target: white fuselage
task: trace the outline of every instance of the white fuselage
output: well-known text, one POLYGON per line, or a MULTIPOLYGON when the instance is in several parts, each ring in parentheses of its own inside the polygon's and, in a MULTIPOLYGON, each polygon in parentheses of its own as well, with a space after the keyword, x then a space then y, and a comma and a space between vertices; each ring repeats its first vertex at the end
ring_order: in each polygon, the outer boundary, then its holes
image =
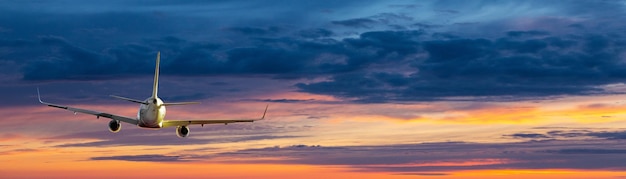
POLYGON ((143 101, 148 104, 141 104, 137 114, 137 118, 139 121, 138 126, 145 128, 162 128, 162 122, 164 118, 166 113, 166 109, 164 105, 162 100, 157 97, 153 98, 151 97, 143 101))

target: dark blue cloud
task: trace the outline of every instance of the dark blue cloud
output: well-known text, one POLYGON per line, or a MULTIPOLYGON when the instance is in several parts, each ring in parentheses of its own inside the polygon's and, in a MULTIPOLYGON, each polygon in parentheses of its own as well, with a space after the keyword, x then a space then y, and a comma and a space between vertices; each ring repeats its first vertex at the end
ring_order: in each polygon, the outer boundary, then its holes
POLYGON ((332 21, 333 24, 341 25, 350 27, 365 28, 370 28, 373 24, 377 23, 376 21, 368 18, 357 18, 355 19, 342 20, 336 21, 332 21))
MULTIPOLYGON (((297 85, 302 91, 348 98, 359 98, 360 100, 374 102, 401 101, 442 100, 458 97, 496 97, 495 100, 507 100, 511 96, 521 99, 565 95, 583 95, 606 93, 596 86, 622 82, 626 77, 622 71, 626 70, 626 66, 621 61, 621 54, 624 50, 624 39, 608 35, 588 35, 572 37, 562 36, 535 37, 523 38, 501 37, 497 39, 475 39, 461 38, 437 40, 420 40, 420 34, 405 36, 401 38, 393 38, 399 32, 376 32, 385 42, 375 45, 364 42, 374 42, 366 32, 357 40, 346 39, 350 44, 360 48, 379 49, 375 54, 379 59, 393 54, 404 60, 401 64, 414 68, 392 73, 388 68, 379 73, 373 68, 365 69, 356 73, 333 75, 329 81, 297 85), (380 79, 381 74, 387 75, 387 79, 380 79), (389 80, 397 82, 393 85, 389 80), (423 58, 423 54, 429 55, 423 58)), ((388 59, 384 63, 394 63, 388 59)))
POLYGON ((294 38, 255 38, 253 47, 222 49, 221 45, 203 42, 192 42, 173 37, 147 41, 143 44, 130 44, 110 49, 101 53, 78 47, 60 37, 41 37, 41 45, 59 50, 45 61, 40 60, 28 63, 23 69, 25 80, 82 79, 112 78, 121 75, 138 74, 151 74, 155 50, 162 50, 164 55, 163 72, 182 75, 249 74, 269 74, 281 76, 306 77, 313 75, 331 75, 331 81, 296 85, 304 92, 332 95, 372 102, 438 100, 454 97, 473 96, 494 96, 543 97, 557 95, 578 95, 602 93, 596 86, 619 82, 625 77, 624 65, 620 63, 620 54, 623 47, 622 39, 600 35, 576 37, 547 37, 535 38, 503 37, 495 40, 481 39, 428 40, 423 31, 375 31, 363 33, 357 38, 348 38, 341 40, 311 41, 294 38), (394 73, 387 68, 378 70, 371 66, 399 66, 409 67, 400 72, 394 73), (319 61, 321 54, 328 54, 337 59, 319 61))
POLYGON ((66 79, 78 80, 111 78, 116 75, 135 74, 148 74, 153 70, 154 62, 150 62, 156 57, 148 51, 146 47, 135 45, 130 45, 123 49, 110 49, 109 53, 100 53, 87 49, 79 47, 60 37, 52 36, 40 37, 40 44, 46 48, 55 49, 46 58, 27 63, 23 68, 23 79, 28 80, 43 80, 66 79))
POLYGON ((421 31, 373 31, 361 34, 359 38, 351 39, 345 39, 345 42, 353 47, 360 49, 368 48, 372 48, 376 53, 372 55, 379 55, 374 57, 382 58, 391 53, 398 53, 397 55, 403 57, 417 52, 420 36, 425 33, 421 31))
POLYGON ((604 17, 623 17, 619 4, 607 2, 587 2, 574 5, 570 3, 529 1, 530 2, 452 3, 443 1, 425 2, 419 6, 390 4, 380 1, 370 5, 384 7, 369 14, 363 13, 356 7, 371 8, 356 1, 349 1, 331 5, 324 2, 285 2, 273 7, 250 8, 262 4, 257 2, 160 2, 140 6, 132 2, 114 2, 104 5, 77 4, 71 7, 91 7, 93 11, 73 11, 50 8, 38 12, 30 10, 31 6, 40 4, 32 2, 5 9, 0 17, 0 41, 2 61, 10 61, 9 65, 0 68, 10 69, 22 76, 24 81, 33 82, 60 80, 122 79, 134 76, 152 74, 155 53, 160 50, 163 56, 162 73, 189 76, 242 75, 265 75, 270 78, 282 79, 309 78, 328 79, 327 81, 295 84, 299 91, 367 102, 454 100, 514 100, 543 98, 567 95, 589 95, 610 93, 599 86, 622 82, 626 76, 626 66, 621 61, 626 41, 620 33, 621 23, 604 17), (498 7, 506 7, 514 13, 507 16, 499 16, 499 10, 487 14, 470 16, 475 9, 498 7), (548 7, 553 11, 520 10, 521 4, 525 7, 548 7), (586 10, 582 7, 602 7, 608 10, 600 12, 586 10), (166 8, 159 3, 164 3, 177 8, 166 8), (584 28, 570 28, 573 23, 584 28), (589 18, 580 18, 579 11, 589 18), (138 8, 123 8, 130 4, 138 8), (341 10, 347 14, 331 13, 341 10), (523 27, 516 22, 527 22, 523 27))
POLYGON ((257 28, 259 27, 230 27, 232 28, 228 28, 228 30, 245 35, 256 36, 273 35, 282 31, 280 29, 279 27, 257 28))
POLYGON ((530 31, 511 31, 507 32, 507 35, 513 37, 528 37, 541 36, 545 36, 550 34, 548 32, 532 30, 530 31))
POLYGON ((303 30, 298 33, 299 35, 305 38, 326 38, 333 35, 334 33, 331 31, 327 29, 318 28, 316 29, 309 29, 303 30))
POLYGON ((311 57, 306 56, 302 53, 295 51, 277 48, 263 48, 261 47, 257 48, 239 48, 227 51, 229 61, 227 66, 231 67, 234 72, 263 74, 266 73, 289 73, 303 71, 307 62, 311 57))
MULTIPOLYGON (((251 38, 252 47, 242 47, 226 49, 221 45, 205 42, 193 42, 175 37, 166 37, 159 39, 144 40, 141 44, 128 44, 107 49, 99 53, 85 48, 80 48, 63 38, 59 37, 44 37, 40 40, 43 47, 58 49, 46 60, 36 60, 25 65, 23 69, 25 80, 86 79, 111 78, 117 78, 121 75, 136 74, 150 74, 152 70, 154 54, 157 50, 161 51, 163 59, 162 71, 166 73, 184 75, 246 74, 298 75, 302 77, 309 75, 322 75, 340 71, 352 71, 364 68, 373 63, 381 63, 388 59, 394 60, 417 51, 416 41, 412 41, 423 33, 419 31, 385 31, 363 33, 359 38, 351 38, 340 41, 330 39, 312 41, 294 38, 251 38), (346 58, 344 63, 333 59, 322 61, 317 61, 323 53, 346 58), (70 70, 68 69, 80 68, 80 70, 70 70)), ((318 29, 318 33, 330 35, 329 31, 318 29)))

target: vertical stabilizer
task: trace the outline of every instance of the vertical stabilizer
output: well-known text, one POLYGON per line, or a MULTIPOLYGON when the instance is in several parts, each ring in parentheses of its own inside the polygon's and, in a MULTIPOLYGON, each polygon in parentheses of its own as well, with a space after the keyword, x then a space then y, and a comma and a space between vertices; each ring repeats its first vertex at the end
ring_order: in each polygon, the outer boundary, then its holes
POLYGON ((158 86, 159 69, 160 57, 160 50, 157 55, 156 61, 156 65, 154 79, 153 89, 152 98, 157 98, 158 86))

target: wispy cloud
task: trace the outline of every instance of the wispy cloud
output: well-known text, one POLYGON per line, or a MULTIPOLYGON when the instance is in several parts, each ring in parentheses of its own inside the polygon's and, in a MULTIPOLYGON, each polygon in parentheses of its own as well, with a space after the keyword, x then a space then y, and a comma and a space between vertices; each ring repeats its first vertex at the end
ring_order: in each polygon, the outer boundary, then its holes
POLYGON ((608 140, 622 140, 626 139, 626 131, 599 131, 588 129, 583 130, 579 129, 570 129, 566 130, 554 130, 548 131, 544 133, 518 133, 507 135, 503 135, 506 137, 510 137, 524 139, 542 140, 543 139, 573 139, 594 138, 608 140))
POLYGON ((118 160, 126 161, 147 162, 175 162, 184 161, 178 156, 157 155, 130 155, 128 156, 120 156, 100 157, 93 157, 89 159, 92 160, 118 160))
POLYGON ((618 141, 602 140, 572 140, 568 141, 550 140, 541 142, 499 143, 469 143, 459 142, 414 144, 379 146, 354 146, 332 147, 298 145, 292 146, 242 150, 230 153, 223 153, 211 156, 212 160, 219 160, 228 161, 228 158, 237 158, 239 162, 287 163, 292 164, 333 165, 347 165, 358 171, 377 171, 396 172, 400 174, 405 174, 427 172, 441 172, 463 170, 498 169, 552 169, 556 168, 567 169, 622 169, 626 167, 621 161, 626 159, 617 155, 624 153, 626 147, 618 141), (271 160, 267 158, 276 158, 271 160))

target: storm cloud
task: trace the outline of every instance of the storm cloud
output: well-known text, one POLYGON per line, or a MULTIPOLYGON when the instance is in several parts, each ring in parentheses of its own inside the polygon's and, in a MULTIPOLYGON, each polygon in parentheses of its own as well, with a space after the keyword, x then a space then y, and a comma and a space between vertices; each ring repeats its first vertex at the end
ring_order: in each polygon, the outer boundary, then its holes
MULTIPOLYGON (((176 10, 150 11, 151 6, 123 13, 93 11, 75 21, 63 21, 69 14, 55 11, 34 12, 22 10, 21 23, 9 18, 0 18, 7 26, 0 35, 0 45, 8 50, 1 51, 4 60, 25 62, 6 68, 18 68, 23 81, 122 79, 151 73, 156 51, 163 52, 163 73, 186 76, 247 75, 266 75, 278 79, 325 79, 327 80, 294 84, 298 91, 332 96, 356 102, 405 102, 447 100, 513 100, 536 99, 567 95, 593 95, 610 93, 601 86, 622 82, 626 76, 626 67, 622 62, 626 41, 618 30, 622 27, 608 19, 601 20, 608 25, 601 31, 589 31, 588 28, 598 26, 598 21, 561 18, 537 18, 527 23, 532 26, 545 24, 545 28, 529 29, 521 28, 497 18, 477 18, 481 22, 456 21, 464 14, 473 12, 466 7, 481 6, 467 1, 464 7, 442 3, 410 5, 410 9, 389 5, 387 11, 350 17, 338 16, 320 21, 297 21, 291 16, 281 16, 284 22, 293 22, 298 25, 286 25, 282 23, 225 23, 231 16, 220 19, 210 16, 214 9, 209 9, 203 14, 182 14, 176 10), (423 6, 434 6, 436 10, 417 14, 440 14, 447 11, 443 17, 455 22, 438 24, 418 18, 410 11, 423 6), (188 23, 213 21, 225 24, 220 27, 209 24, 182 28, 190 33, 180 34, 174 28, 188 23), (52 23, 61 24, 57 28, 40 31, 28 27, 52 23), (212 29, 212 35, 199 35, 200 29, 212 29), (471 29, 459 31, 456 24, 467 24, 471 29), (48 22, 35 18, 43 15, 48 15, 48 22), (96 22, 95 27, 87 26, 87 22, 96 22), (473 31, 487 29, 483 35, 473 31), (421 28, 424 24, 430 24, 433 28, 421 28), (357 28, 347 29, 336 26, 357 28), (152 33, 136 35, 148 31, 152 33), (159 24, 172 24, 163 27, 159 24)), ((623 16, 623 13, 616 12, 610 3, 598 3, 586 2, 587 6, 607 7, 608 11, 599 12, 583 11, 589 17, 602 17, 606 15, 623 16)), ((582 7, 552 2, 550 7, 554 7, 566 17, 575 15, 570 13, 582 7)), ((306 4, 320 13, 326 12, 324 3, 306 4)), ((532 10, 525 14, 511 14, 510 21, 534 15, 532 10)), ((26 3, 15 7, 25 9, 34 3, 26 3)), ((529 6, 542 4, 536 1, 524 2, 529 6)), ((179 3, 180 7, 190 7, 189 3, 179 3)), ((121 6, 125 3, 114 3, 109 6, 121 6)), ((293 11, 280 11, 279 14, 289 14, 293 11)), ((255 11, 271 11, 271 9, 255 9, 255 11)), ((485 6, 509 4, 502 2, 485 6)), ((244 16, 246 22, 250 17, 244 16)))
MULTIPOLYGON (((624 39, 601 35, 588 35, 577 37, 565 37, 557 36, 524 38, 504 36, 496 39, 466 39, 462 38, 418 41, 404 38, 395 39, 387 37, 384 43, 368 46, 378 50, 379 58, 394 55, 410 68, 391 70, 374 70, 370 68, 354 72, 334 75, 327 81, 297 85, 302 91, 319 94, 324 94, 348 98, 355 98, 366 102, 452 100, 464 97, 492 97, 492 100, 508 100, 512 97, 521 99, 565 95, 591 95, 608 93, 598 86, 622 82, 626 76, 622 71, 626 70, 621 55, 624 50, 624 39), (403 44, 397 46, 403 48, 390 48, 391 44, 403 44), (411 44, 419 44, 411 48, 411 44)), ((383 36, 398 32, 380 32, 383 36)), ((393 60, 386 60, 385 63, 393 63, 393 60)), ((416 35, 409 36, 419 39, 416 35)))

